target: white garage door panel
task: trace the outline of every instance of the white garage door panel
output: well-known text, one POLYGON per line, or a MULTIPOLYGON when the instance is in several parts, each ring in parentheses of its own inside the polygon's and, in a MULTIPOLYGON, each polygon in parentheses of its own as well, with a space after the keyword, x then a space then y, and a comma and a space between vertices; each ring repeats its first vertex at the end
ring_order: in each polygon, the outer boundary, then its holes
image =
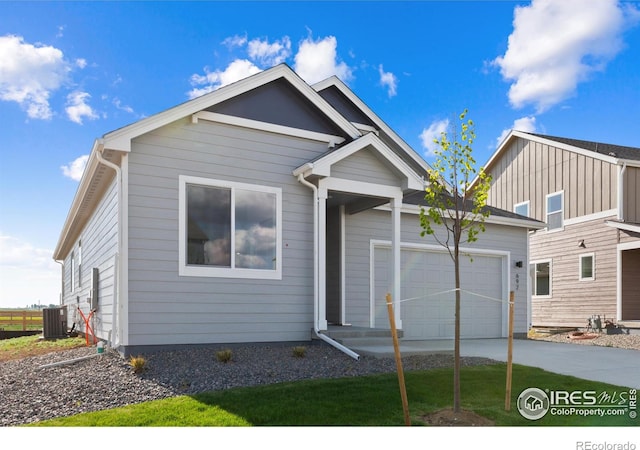
MULTIPOLYGON (((401 315, 405 340, 454 338, 454 318, 455 292, 439 293, 452 290, 455 286, 453 263, 448 253, 422 250, 403 249, 401 265, 402 269, 401 286, 401 315)), ((463 338, 502 337, 503 303, 483 297, 500 298, 502 295, 502 258, 490 256, 474 256, 472 262, 465 256, 461 268, 461 281, 462 289, 474 292, 482 296, 471 295, 463 292, 461 298, 461 334, 463 338)), ((390 249, 383 247, 376 247, 374 252, 375 256, 375 327, 388 328, 388 318, 384 298, 387 292, 391 292, 390 261, 390 249)))

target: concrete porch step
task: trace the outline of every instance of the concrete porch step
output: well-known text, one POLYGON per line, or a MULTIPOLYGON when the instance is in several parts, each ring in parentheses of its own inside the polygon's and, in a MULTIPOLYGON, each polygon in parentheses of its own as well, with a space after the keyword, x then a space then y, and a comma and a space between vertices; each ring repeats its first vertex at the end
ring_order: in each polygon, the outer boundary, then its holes
MULTIPOLYGON (((342 342, 343 339, 358 338, 388 338, 391 342, 391 330, 387 329, 380 329, 364 327, 342 326, 329 326, 327 330, 322 332, 327 336, 337 341, 342 342)), ((403 334, 402 330, 398 330, 397 334, 399 338, 402 338, 403 334)))

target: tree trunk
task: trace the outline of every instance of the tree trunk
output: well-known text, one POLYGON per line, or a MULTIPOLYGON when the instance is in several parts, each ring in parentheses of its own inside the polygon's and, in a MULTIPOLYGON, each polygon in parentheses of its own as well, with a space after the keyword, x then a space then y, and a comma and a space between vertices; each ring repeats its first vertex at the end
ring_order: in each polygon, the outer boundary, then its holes
POLYGON ((457 243, 456 243, 454 264, 455 268, 455 326, 454 349, 454 403, 453 407, 454 413, 459 413, 461 409, 460 402, 460 309, 461 311, 460 304, 461 297, 460 286, 460 275, 459 252, 457 243))

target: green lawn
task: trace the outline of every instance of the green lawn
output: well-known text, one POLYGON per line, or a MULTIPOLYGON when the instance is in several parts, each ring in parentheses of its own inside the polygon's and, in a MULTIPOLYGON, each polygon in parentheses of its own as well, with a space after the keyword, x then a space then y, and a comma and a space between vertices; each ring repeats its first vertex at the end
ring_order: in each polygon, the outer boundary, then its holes
MULTIPOLYGON (((42 422, 35 426, 114 426, 123 427, 142 426, 146 427, 229 426, 309 426, 320 425, 343 426, 403 426, 404 420, 397 376, 392 374, 363 377, 307 381, 228 390, 173 398, 42 422)), ((500 364, 463 368, 461 373, 462 407, 492 420, 499 426, 640 426, 640 419, 631 419, 628 414, 623 417, 585 417, 574 415, 561 416, 549 414, 536 422, 522 418, 516 407, 516 399, 524 389, 532 387, 557 391, 589 390, 598 392, 619 393, 628 389, 551 373, 538 369, 517 365, 513 367, 512 405, 510 413, 504 410, 506 365, 500 364)), ((420 416, 452 405, 452 369, 405 372, 409 406, 413 425, 425 425, 420 416)))

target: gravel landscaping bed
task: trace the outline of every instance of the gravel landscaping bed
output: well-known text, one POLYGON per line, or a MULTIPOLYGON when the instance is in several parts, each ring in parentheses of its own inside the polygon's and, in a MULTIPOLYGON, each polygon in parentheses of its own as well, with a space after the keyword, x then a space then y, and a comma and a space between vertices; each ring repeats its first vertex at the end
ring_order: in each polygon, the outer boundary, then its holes
POLYGON ((591 345, 640 350, 640 334, 615 334, 609 335, 605 333, 591 333, 583 332, 584 339, 579 336, 572 336, 573 332, 560 333, 549 335, 543 335, 539 334, 530 338, 551 342, 568 343, 580 345, 591 345))
MULTIPOLYGON (((293 346, 246 345, 232 348, 232 360, 226 364, 218 361, 216 354, 221 348, 200 348, 151 354, 146 356, 147 368, 142 374, 135 374, 128 362, 114 352, 97 353, 95 347, 86 347, 0 363, 0 426, 13 426, 86 412, 106 409, 180 395, 240 387, 309 379, 346 377, 395 372, 395 359, 363 356, 357 361, 328 345, 322 343, 307 345, 304 357, 294 357, 293 346)), ((403 367, 405 371, 453 366, 453 356, 437 354, 403 357, 403 367)), ((462 358, 462 365, 481 365, 495 362, 484 358, 462 358)))

